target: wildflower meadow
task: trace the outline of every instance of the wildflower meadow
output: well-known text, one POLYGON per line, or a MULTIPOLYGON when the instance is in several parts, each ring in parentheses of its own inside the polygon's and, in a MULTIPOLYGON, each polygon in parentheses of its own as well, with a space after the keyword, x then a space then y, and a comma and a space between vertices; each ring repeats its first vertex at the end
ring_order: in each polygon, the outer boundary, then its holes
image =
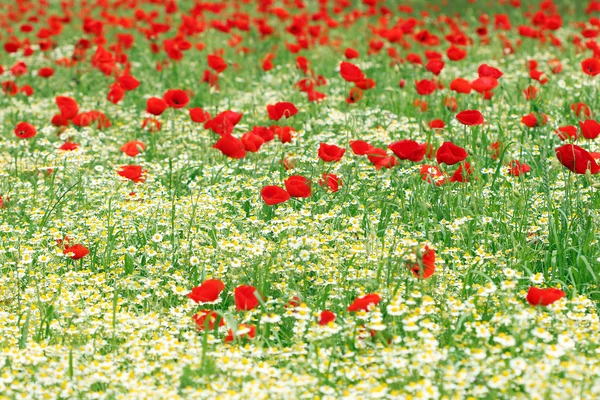
POLYGON ((600 0, 0 0, 0 399, 600 399, 600 0))

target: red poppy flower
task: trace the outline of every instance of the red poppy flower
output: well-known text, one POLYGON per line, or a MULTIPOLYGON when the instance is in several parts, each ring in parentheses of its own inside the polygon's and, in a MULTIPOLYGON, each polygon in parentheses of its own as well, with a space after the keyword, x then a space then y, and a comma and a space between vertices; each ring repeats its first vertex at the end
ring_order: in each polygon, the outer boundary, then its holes
POLYGON ((571 105, 570 107, 577 117, 581 118, 585 116, 585 117, 590 118, 591 116, 591 112, 590 108, 587 104, 580 102, 571 105))
POLYGON ((464 110, 456 115, 456 119, 460 122, 465 125, 471 126, 480 125, 484 123, 484 118, 480 111, 476 110, 464 110))
POLYGON ((523 92, 525 96, 527 101, 528 101, 536 99, 537 95, 537 90, 535 87, 535 86, 530 85, 525 89, 524 88, 523 92))
POLYGON ((321 312, 319 319, 318 324, 322 326, 327 325, 331 322, 332 322, 336 319, 336 315, 331 311, 327 310, 325 310, 321 312))
POLYGON ((424 79, 423 80, 416 82, 415 81, 416 89, 419 95, 427 95, 432 94, 437 88, 436 83, 430 80, 424 79))
POLYGON ((147 112, 153 115, 158 116, 162 114, 166 109, 169 105, 164 100, 156 97, 152 97, 147 100, 147 104, 146 111, 147 112))
POLYGON ((59 147, 59 150, 68 151, 73 151, 79 148, 79 144, 67 141, 68 142, 62 143, 64 144, 59 147))
POLYGON ((526 299, 528 303, 535 306, 539 305, 543 306, 547 306, 566 296, 565 292, 559 289, 554 288, 540 289, 533 286, 529 288, 526 299))
POLYGON ((588 139, 593 139, 597 138, 600 134, 600 123, 591 119, 585 121, 579 122, 580 128, 583 136, 588 139))
POLYGON ((350 312, 359 311, 368 311, 370 304, 376 305, 382 300, 378 294, 368 294, 361 297, 356 298, 351 305, 346 309, 350 312))
POLYGON ((38 72, 38 76, 45 78, 48 78, 54 75, 54 72, 53 68, 49 67, 42 67, 38 72))
POLYGON ((340 66, 340 73, 343 79, 349 82, 354 82, 359 81, 365 78, 364 74, 359 67, 351 63, 347 62, 342 62, 340 66))
POLYGON ((428 126, 432 129, 441 129, 445 128, 445 124, 443 120, 437 119, 429 122, 428 126))
POLYGON ((538 121, 536 115, 533 113, 529 113, 531 114, 526 115, 521 118, 521 123, 531 128, 538 126, 538 121))
POLYGON ((368 143, 364 141, 358 140, 351 140, 349 144, 354 154, 359 155, 367 155, 373 148, 373 146, 368 143))
POLYGON ((228 334, 225 339, 225 342, 228 343, 234 341, 235 338, 241 339, 245 338, 247 339, 251 339, 255 338, 256 334, 256 329, 255 325, 245 324, 238 325, 236 334, 234 336, 233 330, 229 328, 228 334))
POLYGON ((283 143, 291 143, 293 138, 294 129, 288 126, 271 126, 270 129, 280 140, 283 143))
POLYGON ((584 73, 591 76, 595 76, 599 74, 600 74, 600 59, 598 58, 589 58, 582 61, 581 66, 584 73))
POLYGON ((445 52, 450 60, 455 61, 459 61, 465 58, 467 54, 468 53, 464 50, 460 48, 453 45, 445 52))
POLYGON ((80 259, 84 257, 89 254, 89 249, 88 249, 84 246, 80 244, 75 244, 75 245, 67 247, 63 250, 63 254, 68 255, 71 259, 76 260, 80 259))
POLYGON ((144 182, 146 178, 145 175, 147 172, 147 170, 142 170, 142 166, 132 165, 121 166, 117 172, 120 176, 130 180, 136 183, 144 182))
POLYGON ((569 139, 569 138, 573 139, 577 139, 577 129, 575 126, 569 125, 571 126, 563 126, 558 128, 555 132, 559 137, 562 141, 569 139))
POLYGON ((191 299, 196 303, 207 302, 212 302, 218 299, 219 296, 225 286, 223 282, 217 279, 208 279, 199 286, 193 288, 191 292, 186 296, 191 299))
POLYGON ((302 176, 297 175, 293 175, 288 178, 284 181, 286 191, 293 197, 306 198, 311 195, 311 191, 310 180, 302 176))
POLYGON ((458 93, 468 94, 471 92, 472 88, 471 89, 471 84, 468 80, 461 78, 455 78, 450 84, 450 90, 454 91, 458 93))
POLYGON ((14 130, 14 134, 19 138, 24 139, 28 139, 33 138, 36 134, 36 128, 31 124, 27 122, 21 122, 16 125, 16 126, 14 130))
POLYGON ((251 132, 247 132, 241 137, 241 141, 243 145, 245 150, 251 152, 257 152, 260 148, 265 142, 263 138, 251 132))
POLYGON ((244 158, 246 154, 245 146, 241 140, 235 137, 230 134, 224 134, 213 146, 213 148, 220 150, 223 154, 231 158, 238 159, 244 158))
POLYGON ((259 305, 259 301, 257 296, 261 296, 260 295, 255 287, 248 285, 242 285, 237 287, 234 291, 234 295, 236 307, 237 311, 244 311, 251 310, 255 308, 259 305))
POLYGON ((188 95, 184 90, 178 89, 172 89, 166 91, 163 96, 163 99, 169 107, 176 108, 176 109, 183 108, 189 103, 189 99, 188 95))
POLYGON ((321 143, 318 152, 318 157, 322 159, 323 161, 328 162, 335 162, 340 161, 344 154, 347 149, 334 145, 330 145, 325 143, 321 143))
POLYGON ((382 168, 391 168, 395 166, 399 162, 393 157, 388 155, 385 149, 377 148, 372 148, 367 156, 369 160, 375 167, 378 170, 382 168))
POLYGON ((219 315, 215 311, 211 310, 202 310, 196 314, 192 317, 199 331, 200 330, 206 330, 204 329, 213 330, 215 327, 215 325, 218 319, 219 323, 218 326, 224 326, 225 320, 222 318, 219 320, 219 315))
POLYGON ((433 59, 429 60, 425 67, 428 71, 432 72, 434 75, 438 76, 441 72, 445 65, 444 61, 436 58, 437 59, 433 59))
POLYGON ((441 147, 437 150, 436 155, 436 159, 438 163, 443 164, 452 165, 456 164, 465 160, 468 154, 464 149, 456 145, 451 142, 444 142, 441 147))
POLYGON ((417 278, 427 279, 433 275, 435 271, 435 259, 436 255, 434 250, 426 246, 422 255, 420 263, 409 265, 409 268, 412 272, 417 278))
POLYGON ((131 157, 133 157, 137 156, 140 152, 141 151, 145 150, 145 144, 140 141, 134 140, 126 143, 120 148, 121 151, 127 155, 131 157))
POLYGON ((503 73, 498 69, 494 67, 492 67, 486 64, 483 64, 479 66, 478 71, 479 77, 491 77, 497 79, 501 79, 499 78, 503 76, 503 73))
POLYGON ((107 100, 113 103, 113 104, 117 104, 124 98, 125 92, 119 83, 113 83, 107 96, 107 100))
POLYGON ((347 48, 344 54, 347 59, 351 59, 358 58, 360 55, 358 51, 352 48, 347 48))
POLYGON ((600 168, 592 156, 584 149, 576 145, 568 144, 555 149, 558 160, 567 168, 573 172, 579 174, 585 174, 588 169, 593 174, 600 172, 600 168))
POLYGON ((265 186, 261 191, 261 196, 264 202, 269 205, 274 205, 286 202, 290 199, 290 195, 287 191, 282 188, 278 186, 265 186))
POLYGON ((292 103, 288 102, 279 102, 274 105, 267 105, 268 115, 271 120, 278 120, 283 117, 288 118, 298 113, 298 109, 292 103))
POLYGON ((428 183, 432 183, 436 185, 436 186, 440 186, 446 183, 446 179, 444 175, 437 166, 427 165, 423 165, 420 170, 420 174, 422 179, 428 183))
POLYGON ((207 60, 209 67, 219 73, 223 72, 228 66, 228 65, 223 59, 223 58, 217 55, 207 55, 207 60))
POLYGON ((201 108, 190 108, 189 111, 190 119, 194 122, 199 123, 203 123, 207 121, 211 118, 209 113, 201 108))
POLYGON ((328 188, 333 192, 337 192, 338 191, 340 186, 342 186, 342 180, 334 174, 328 173, 324 173, 318 183, 322 186, 326 186, 328 188))
POLYGON ((234 128, 240 121, 244 114, 228 110, 220 113, 210 120, 209 120, 204 124, 204 128, 212 130, 215 133, 221 135, 228 134, 232 133, 234 128))
POLYGON ((347 98, 345 99, 348 104, 354 104, 361 100, 363 97, 364 93, 361 89, 357 87, 352 87, 354 88, 350 88, 349 93, 347 98))
POLYGON ((520 163, 519 161, 515 160, 514 160, 509 163, 509 174, 515 176, 519 176, 524 174, 530 172, 531 169, 529 165, 524 163, 520 163))
POLYGON ((387 147, 401 160, 409 160, 415 162, 421 161, 424 157, 426 152, 427 146, 424 144, 419 144, 415 141, 411 140, 402 140, 391 144, 387 147))
POLYGON ((58 96, 54 99, 57 105, 63 118, 67 120, 71 120, 79 113, 79 108, 77 102, 73 99, 69 97, 63 96, 58 96))
POLYGON ((498 86, 498 82, 495 78, 491 77, 481 77, 471 82, 471 88, 479 93, 482 93, 493 90, 494 88, 498 86))
POLYGON ((126 91, 130 91, 135 89, 139 87, 140 83, 137 79, 130 75, 125 75, 118 78, 118 81, 121 87, 126 91))
POLYGON ((451 182, 468 182, 468 177, 472 174, 473 170, 471 166, 468 162, 464 162, 466 163, 460 165, 456 171, 454 173, 450 179, 451 182))

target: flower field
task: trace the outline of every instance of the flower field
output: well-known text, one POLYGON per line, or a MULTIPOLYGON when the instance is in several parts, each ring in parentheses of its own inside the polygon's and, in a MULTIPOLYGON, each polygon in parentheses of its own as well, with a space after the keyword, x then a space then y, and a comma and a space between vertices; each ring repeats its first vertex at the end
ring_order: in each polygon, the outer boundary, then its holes
POLYGON ((600 399, 600 145, 600 1, 478 0, 393 1, 389 0, 37 0, 2 1, 0 17, 0 399, 600 399))

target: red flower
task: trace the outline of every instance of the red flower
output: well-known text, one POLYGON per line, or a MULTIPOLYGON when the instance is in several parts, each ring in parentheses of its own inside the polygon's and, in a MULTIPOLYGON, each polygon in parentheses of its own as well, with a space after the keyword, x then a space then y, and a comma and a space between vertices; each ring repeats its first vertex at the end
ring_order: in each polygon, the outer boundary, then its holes
POLYGON ((190 108, 189 110, 189 114, 192 121, 198 123, 203 123, 209 120, 210 118, 210 114, 206 111, 205 111, 201 108, 190 108))
POLYGON ((425 79, 422 80, 417 82, 415 82, 416 88, 417 91, 419 95, 427 95, 431 94, 436 91, 437 85, 433 81, 425 79))
POLYGON ((259 301, 256 295, 260 296, 260 295, 255 287, 248 285, 242 285, 237 287, 234 291, 235 302, 237 311, 243 311, 250 310, 255 308, 259 305, 259 301))
POLYGON ((468 94, 470 93, 472 89, 471 87, 471 83, 465 79, 461 78, 455 78, 450 84, 450 90, 454 91, 458 93, 468 94))
POLYGON ((437 119, 429 122, 428 126, 432 129, 443 129, 445 126, 445 124, 443 120, 437 119))
POLYGON ((152 97, 147 100, 147 104, 146 111, 147 112, 153 115, 158 116, 162 114, 166 109, 169 105, 162 99, 154 97, 152 97))
POLYGON ((258 135, 251 132, 247 132, 242 136, 241 141, 243 145, 245 150, 251 152, 257 152, 265 141, 263 138, 258 135))
POLYGON ((71 120, 79 113, 79 108, 77 102, 73 99, 69 97, 63 96, 58 96, 54 99, 57 105, 63 118, 67 120, 71 120))
POLYGON ((241 324, 237 326, 237 331, 234 337, 233 329, 229 329, 228 334, 225 339, 225 342, 232 342, 236 338, 242 339, 243 338, 251 339, 255 338, 256 334, 256 327, 253 325, 245 324, 241 324))
POLYGON ((354 82, 362 80, 365 78, 364 74, 359 67, 351 63, 347 62, 342 62, 340 66, 340 73, 343 79, 349 82, 354 82))
POLYGON ((54 75, 54 70, 50 67, 42 67, 38 72, 38 76, 45 78, 48 78, 54 75))
POLYGON ((467 162, 463 163, 465 164, 461 164, 450 179, 451 182, 468 182, 468 176, 470 176, 471 175, 473 171, 471 165, 467 162))
POLYGON ((76 150, 79 146, 79 144, 67 141, 68 142, 62 143, 64 144, 60 146, 59 149, 65 151, 71 151, 76 150))
POLYGON ((479 77, 492 77, 496 79, 501 79, 499 78, 503 76, 503 73, 498 69, 490 66, 486 64, 483 64, 479 66, 478 71, 479 77))
POLYGON ((495 78, 489 77, 480 77, 472 82, 471 85, 472 89, 478 92, 478 93, 482 93, 490 91, 496 87, 497 87, 498 83, 498 82, 495 78))
POLYGON ((288 118, 292 116, 297 114, 298 112, 297 108, 292 103, 288 102, 279 102, 274 105, 267 105, 267 109, 270 120, 278 120, 283 117, 288 118))
POLYGON ((531 100, 536 99, 537 95, 537 90, 535 87, 535 86, 530 85, 525 89, 523 91, 527 101, 531 100))
POLYGON ((328 162, 336 162, 340 160, 343 156, 346 150, 347 149, 334 145, 330 145, 325 143, 321 143, 318 151, 318 155, 323 161, 328 162))
POLYGON ((559 137, 562 141, 569 139, 569 138, 573 139, 577 139, 577 129, 575 126, 569 125, 571 126, 567 126, 559 127, 555 132, 559 137))
POLYGON ((84 246, 80 244, 75 244, 75 245, 67 247, 63 250, 63 254, 67 255, 70 254, 69 257, 74 260, 77 260, 82 258, 89 254, 89 250, 84 246))
POLYGON ((567 168, 573 172, 579 174, 585 174, 588 169, 593 174, 600 172, 600 166, 597 165, 593 157, 584 149, 576 145, 568 144, 555 149, 558 160, 567 168))
POLYGON ((360 55, 358 51, 352 48, 347 48, 344 54, 347 59, 349 59, 358 58, 360 55))
POLYGON ((368 294, 361 297, 356 298, 351 305, 346 309, 350 312, 359 311, 368 311, 370 305, 372 304, 376 305, 382 300, 378 294, 368 294))
POLYGON ((119 83, 113 83, 109 92, 107 96, 107 100, 115 104, 119 103, 123 98, 125 94, 125 92, 119 83))
POLYGON ((440 186, 447 182, 444 175, 437 166, 427 165, 423 165, 420 170, 421 178, 428 183, 432 183, 436 185, 436 186, 440 186))
POLYGON ((422 255, 420 263, 409 265, 409 268, 416 277, 424 279, 431 277, 435 271, 435 251, 426 246, 422 255))
POLYGON ((515 160, 514 160, 509 163, 509 174, 515 176, 519 176, 524 174, 530 172, 531 169, 529 165, 524 163, 520 163, 519 161, 515 160))
POLYGON ((16 125, 16 126, 14 130, 14 134, 19 138, 24 139, 28 139, 33 138, 36 134, 36 128, 31 124, 27 122, 21 122, 16 125))
POLYGON ((327 186, 332 192, 336 192, 338 191, 340 186, 342 186, 342 182, 340 178, 333 174, 329 173, 324 173, 318 183, 322 186, 327 186))
POLYGON ((359 155, 367 155, 373 148, 373 146, 368 143, 364 141, 358 140, 351 140, 350 142, 350 146, 354 154, 359 155))
POLYGON ((245 146, 241 140, 229 134, 224 134, 213 146, 213 148, 220 150, 223 154, 231 158, 238 159, 244 158, 246 154, 245 146))
POLYGON ((430 60, 429 60, 425 67, 428 71, 432 72, 434 75, 438 76, 444 67, 445 65, 444 61, 440 59, 432 59, 430 60))
POLYGON ((538 121, 536 115, 533 113, 529 113, 531 114, 526 115, 521 118, 521 123, 531 128, 538 126, 538 121))
POLYGON ((588 118, 592 117, 591 116, 591 112, 590 108, 587 104, 579 102, 575 103, 570 106, 571 110, 575 113, 577 117, 581 118, 584 116, 588 118))
POLYGON ((589 58, 584 60, 581 64, 583 72, 588 75, 593 76, 600 74, 600 59, 596 58, 589 58))
POLYGON ((117 172, 120 176, 130 180, 136 183, 144 182, 146 178, 145 176, 148 170, 142 170, 142 166, 132 165, 121 166, 117 172))
MULTIPOLYGON (((215 311, 209 310, 203 310, 196 314, 192 317, 197 326, 198 330, 206 330, 204 329, 212 330, 215 328, 215 324, 219 318, 219 315, 215 311)), ((225 322, 224 319, 220 318, 218 326, 224 326, 225 322)))
POLYGON ((284 181, 285 188, 289 195, 293 197, 306 198, 310 196, 311 194, 310 180, 302 176, 297 175, 293 175, 288 178, 284 181))
POLYGON ((292 133, 295 133, 294 129, 288 126, 271 126, 270 129, 280 140, 283 143, 291 143, 293 137, 292 133))
POLYGON ((385 149, 376 148, 372 148, 368 156, 367 156, 369 160, 376 168, 378 170, 382 168, 390 168, 397 165, 397 160, 393 157, 388 155, 385 149))
POLYGON ((278 186, 265 186, 261 191, 261 196, 264 202, 269 205, 274 205, 278 204, 283 203, 290 199, 290 195, 287 191, 282 188, 278 186))
POLYGON ((600 123, 594 120, 590 119, 587 120, 582 122, 579 122, 580 128, 583 136, 588 139, 593 139, 597 138, 600 134, 600 123))
POLYGON ((228 66, 228 65, 223 59, 223 58, 217 55, 207 55, 207 60, 209 67, 219 73, 223 72, 228 66))
POLYGON ((321 312, 318 323, 320 326, 327 325, 335 320, 336 316, 333 312, 328 310, 325 310, 321 312))
POLYGON ((540 289, 533 286, 529 288, 526 299, 529 304, 536 306, 538 305, 547 306, 553 303, 562 298, 566 295, 564 291, 554 288, 540 289))
POLYGON ((172 89, 166 91, 163 96, 163 99, 168 106, 176 109, 183 108, 189 103, 189 98, 187 94, 184 90, 178 89, 172 89))
POLYGON ((212 302, 218 299, 219 296, 225 286, 223 282, 217 279, 208 279, 199 286, 193 288, 191 292, 186 296, 191 299, 196 303, 205 302, 212 302))
POLYGON ((349 94, 347 98, 346 97, 346 102, 350 104, 353 104, 361 100, 363 96, 363 92, 360 88, 356 87, 352 87, 349 92, 349 94))
POLYGON ((469 126, 480 125, 484 123, 484 119, 481 113, 477 110, 466 110, 461 112, 456 115, 456 119, 463 124, 469 126))
POLYGON ((467 54, 468 53, 464 50, 460 48, 453 45, 445 52, 450 60, 455 61, 459 61, 465 58, 467 54))
POLYGON ((467 156, 467 152, 462 148, 456 145, 451 142, 444 142, 441 147, 437 150, 436 155, 436 159, 438 163, 443 164, 452 165, 456 164, 465 160, 467 156))
POLYGON ((210 120, 209 120, 204 124, 204 128, 212 130, 215 133, 221 135, 227 134, 231 134, 234 128, 240 121, 243 116, 243 113, 237 113, 233 111, 228 110, 220 113, 210 120))
POLYGON ((130 91, 135 89, 140 86, 140 82, 132 76, 130 75, 125 75, 118 78, 118 81, 121 87, 126 91, 130 91))
POLYGON ((138 155, 139 153, 145 149, 145 144, 140 141, 134 140, 126 143, 120 148, 120 150, 130 157, 134 157, 138 155))
POLYGON ((387 147, 401 160, 409 160, 415 162, 419 162, 424 158, 427 148, 427 144, 419 144, 415 141, 411 140, 402 140, 391 144, 387 147))

